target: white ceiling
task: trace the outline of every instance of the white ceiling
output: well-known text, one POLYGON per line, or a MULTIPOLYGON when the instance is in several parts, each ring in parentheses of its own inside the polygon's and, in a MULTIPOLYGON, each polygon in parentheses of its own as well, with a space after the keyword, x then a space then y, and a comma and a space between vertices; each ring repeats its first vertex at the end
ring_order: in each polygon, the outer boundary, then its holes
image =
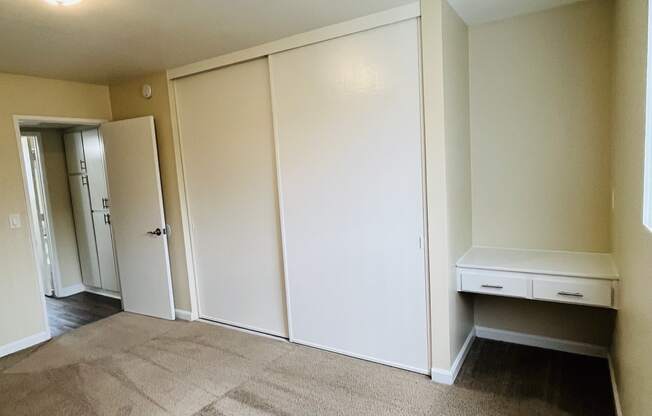
POLYGON ((468 25, 480 24, 544 10, 571 4, 582 0, 448 0, 451 5, 468 25))
MULTIPOLYGON (((238 50, 299 33, 410 3, 415 0, 84 0, 79 4, 67 7, 50 5, 43 0, 0 0, 0 72, 6 72, 98 83, 104 83, 171 68, 238 50)), ((448 0, 468 24, 476 24, 568 4, 579 0, 448 0)))
POLYGON ((0 0, 0 72, 16 73, 63 79, 102 83, 175 67, 288 36, 410 3, 415 0, 83 0, 80 4, 67 7, 49 5, 43 0, 0 0))

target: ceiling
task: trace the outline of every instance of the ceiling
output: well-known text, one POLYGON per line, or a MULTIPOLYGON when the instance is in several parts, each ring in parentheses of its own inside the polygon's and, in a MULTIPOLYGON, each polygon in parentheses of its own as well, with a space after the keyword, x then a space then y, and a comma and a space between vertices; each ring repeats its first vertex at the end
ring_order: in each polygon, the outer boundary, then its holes
POLYGON ((583 0, 448 0, 451 5, 464 20, 469 25, 480 24, 544 10, 571 4, 583 0))
MULTIPOLYGON (((105 84, 109 82, 172 68, 336 23, 410 3, 415 0, 84 0, 79 4, 67 7, 50 5, 43 0, 0 0, 0 72, 5 72, 105 84)), ((448 0, 469 25, 567 4, 578 0, 448 0)))
POLYGON ((84 0, 79 4, 67 7, 50 5, 43 0, 0 0, 0 72, 5 72, 99 83, 103 83, 179 66, 310 30, 411 3, 415 0, 84 0))

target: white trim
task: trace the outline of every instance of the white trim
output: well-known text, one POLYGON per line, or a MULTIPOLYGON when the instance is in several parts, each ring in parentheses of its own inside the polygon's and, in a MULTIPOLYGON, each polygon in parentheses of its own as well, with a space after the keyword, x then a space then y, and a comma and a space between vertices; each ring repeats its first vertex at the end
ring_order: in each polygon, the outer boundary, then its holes
MULTIPOLYGON (((64 117, 48 116, 26 115, 14 115, 14 120, 23 121, 36 121, 50 123, 72 124, 76 125, 91 126, 98 126, 108 121, 109 120, 103 119, 92 119, 78 118, 64 117)), ((37 126, 24 126, 27 128, 40 128, 37 126)))
POLYGON ((203 318, 199 318, 199 322, 207 324, 221 327, 241 332, 266 338, 272 339, 283 342, 290 342, 286 338, 248 329, 215 321, 203 318))
POLYGON ((647 24, 648 22, 647 45, 646 91, 645 108, 645 130, 644 134, 643 175, 642 220, 643 224, 648 231, 652 233, 652 42, 652 8, 648 8, 647 24))
POLYGON ((431 372, 427 369, 414 367, 376 358, 343 350, 301 340, 295 339, 290 342, 314 348, 343 355, 354 358, 385 365, 421 374, 427 375, 431 372))
POLYGON ((280 163, 280 145, 278 127, 278 121, 275 90, 273 80, 273 56, 269 56, 267 60, 270 84, 270 95, 272 114, 273 140, 275 163, 277 208, 279 217, 279 231, 281 243, 281 250, 286 314, 286 322, 289 340, 293 342, 293 333, 292 324, 290 287, 289 283, 287 257, 286 230, 285 223, 283 197, 283 190, 280 163))
POLYGON ((167 71, 168 79, 172 80, 242 62, 335 38, 414 18, 420 16, 420 2, 415 2, 409 4, 366 16, 295 35, 253 47, 171 69, 167 71))
POLYGON ((176 102, 176 84, 168 79, 168 92, 175 160, 175 165, 177 177, 177 184, 183 239, 186 271, 188 280, 188 287, 189 291, 191 320, 195 320, 199 319, 199 290, 197 284, 196 266, 195 262, 192 235, 192 222, 190 216, 189 202, 187 196, 187 185, 185 177, 183 158, 183 152, 180 133, 180 119, 176 102))
POLYGON ((433 382, 448 385, 453 385, 470 350, 472 343, 476 336, 476 331, 474 326, 469 333, 456 358, 452 364, 450 370, 445 370, 434 368, 431 371, 431 377, 433 382))
POLYGON ((91 287, 87 286, 85 286, 85 291, 94 294, 111 298, 121 300, 121 296, 119 292, 114 292, 98 288, 91 287))
POLYGON ((19 340, 2 346, 0 346, 0 358, 16 352, 30 347, 45 341, 49 340, 51 337, 49 330, 47 330, 19 340))
POLYGON ((487 339, 553 350, 603 358, 608 358, 608 348, 603 346, 560 339, 505 330, 476 326, 475 331, 477 337, 487 339))
POLYGON ((78 283, 76 284, 64 287, 61 287, 59 291, 56 293, 56 297, 60 297, 59 298, 71 296, 76 294, 81 293, 86 291, 86 286, 82 283, 78 283))
MULTIPOLYGON (((49 296, 57 293, 57 286, 55 272, 55 266, 58 273, 58 261, 52 240, 53 236, 52 229, 52 221, 44 160, 42 135, 40 131, 25 128, 21 128, 21 146, 26 146, 28 155, 30 178, 31 179, 29 187, 31 191, 28 203, 28 208, 37 219, 36 223, 32 229, 40 232, 33 237, 38 243, 38 252, 39 262, 44 274, 50 273, 50 277, 44 280, 44 293, 49 296), (44 209, 45 218, 43 218, 46 234, 49 237, 46 242, 41 234, 41 221, 38 219, 39 215, 37 200, 40 200, 44 209), (39 153, 33 157, 29 142, 23 138, 34 137, 36 144, 35 150, 39 153), (46 251, 50 251, 50 264, 48 268, 47 264, 47 258, 46 251), (40 175, 36 175, 35 167, 40 171, 40 175), (42 191, 42 196, 39 190, 39 186, 42 191)), ((20 162, 27 163, 24 158, 20 162)))
POLYGON ((175 309, 175 316, 176 320, 191 321, 193 321, 192 317, 192 313, 189 311, 181 309, 175 309))
POLYGON ((51 262, 52 284, 54 295, 59 297, 62 291, 61 274, 58 251, 57 246, 54 225, 54 221, 52 215, 52 209, 46 165, 45 164, 45 155, 42 134, 39 132, 37 140, 39 151, 41 174, 43 184, 44 200, 45 211, 47 216, 46 223, 48 230, 48 243, 51 255, 50 262, 51 262))
POLYGON ((619 394, 615 372, 612 355, 608 353, 608 362, 612 389, 614 402, 615 407, 617 416, 623 416, 622 408, 621 406, 619 394))

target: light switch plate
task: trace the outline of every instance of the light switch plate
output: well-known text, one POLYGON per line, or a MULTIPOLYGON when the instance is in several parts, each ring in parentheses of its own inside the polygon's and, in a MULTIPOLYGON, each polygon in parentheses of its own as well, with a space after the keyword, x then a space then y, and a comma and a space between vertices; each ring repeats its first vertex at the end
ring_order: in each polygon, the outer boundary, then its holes
POLYGON ((9 217, 9 224, 11 229, 16 229, 21 228, 22 224, 21 222, 21 218, 20 214, 11 214, 9 217))

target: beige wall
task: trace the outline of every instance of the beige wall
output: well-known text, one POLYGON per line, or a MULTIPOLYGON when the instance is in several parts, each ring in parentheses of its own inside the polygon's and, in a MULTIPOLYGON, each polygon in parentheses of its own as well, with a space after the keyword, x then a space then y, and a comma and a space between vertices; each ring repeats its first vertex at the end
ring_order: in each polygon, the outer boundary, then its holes
POLYGON ((12 116, 16 114, 111 119, 111 112, 108 87, 102 86, 14 75, 0 73, 0 187, 2 194, 0 201, 0 262, 2 269, 0 276, 0 345, 8 344, 41 332, 45 329, 38 286, 38 280, 28 227, 27 212, 17 141, 12 116), (7 218, 11 213, 18 213, 22 216, 23 227, 19 229, 9 229, 7 218))
POLYGON ((55 238, 57 255, 60 271, 62 288, 68 287, 82 283, 82 279, 76 238, 74 221, 66 164, 62 132, 55 129, 40 129, 44 156, 44 161, 52 220, 55 238))
POLYGON ((458 257, 470 247, 471 238, 468 106, 467 27, 444 0, 425 0, 421 2, 422 12, 422 44, 424 103, 424 124, 425 130, 429 248, 430 298, 432 342, 432 368, 448 371, 473 323, 472 302, 455 292, 455 263, 458 257))
POLYGON ((504 298, 493 296, 484 296, 478 295, 475 299, 474 308, 476 325, 481 327, 496 328, 503 330, 527 333, 533 335, 544 336, 608 347, 611 345, 612 333, 616 310, 543 302, 534 302, 530 300, 504 298))
POLYGON ((613 246, 622 280, 620 297, 621 307, 616 320, 613 354, 622 407, 624 415, 646 415, 652 412, 652 357, 650 350, 652 342, 652 233, 642 225, 643 163, 645 128, 646 55, 647 35, 647 0, 617 0, 615 8, 614 78, 613 149, 613 185, 615 189, 615 209, 613 215, 613 246))
POLYGON ((610 146, 611 2, 606 0, 593 0, 537 13, 472 27, 470 33, 471 126, 473 191, 473 241, 474 245, 609 252, 610 178, 610 146))
MULTIPOLYGON (((473 221, 473 245, 610 252, 610 147, 612 2, 607 0, 593 0, 550 10, 472 27, 470 31, 470 79, 473 221)), ((475 320, 478 325, 582 342, 592 340, 601 345, 609 345, 613 322, 613 311, 539 302, 518 302, 505 299, 477 296, 475 300, 475 320)))
POLYGON ((169 245, 175 308, 187 311, 191 310, 190 296, 180 207, 169 101, 167 78, 165 73, 158 73, 124 82, 110 85, 110 96, 112 112, 115 120, 125 119, 148 115, 153 115, 155 120, 164 204, 166 219, 172 228, 169 245), (144 83, 151 84, 153 91, 152 99, 144 99, 141 94, 141 88, 144 83))
POLYGON ((473 296, 457 293, 455 262, 471 247, 472 239, 471 163, 470 148, 469 68, 468 27, 445 0, 442 4, 444 97, 444 114, 448 220, 449 278, 450 361, 454 361, 473 327, 473 296))

